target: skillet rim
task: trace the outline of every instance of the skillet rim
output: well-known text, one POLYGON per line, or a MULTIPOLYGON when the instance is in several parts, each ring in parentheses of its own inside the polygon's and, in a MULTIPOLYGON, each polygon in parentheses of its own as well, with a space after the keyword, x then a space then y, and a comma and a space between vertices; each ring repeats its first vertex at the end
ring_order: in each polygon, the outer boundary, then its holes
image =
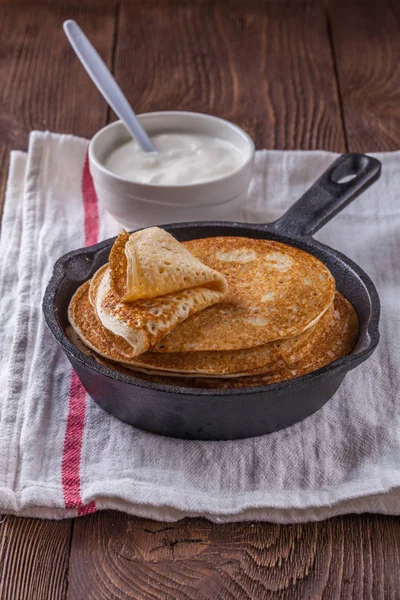
POLYGON ((281 233, 275 228, 275 223, 265 224, 221 221, 196 221, 159 225, 167 231, 181 229, 209 227, 226 227, 234 229, 244 229, 277 236, 285 241, 281 242, 304 250, 302 244, 323 250, 345 263, 362 281, 370 297, 371 315, 364 333, 367 345, 364 349, 340 358, 310 373, 272 384, 239 388, 216 389, 210 388, 195 388, 149 382, 129 375, 125 375, 98 362, 93 358, 80 351, 69 339, 57 319, 55 300, 61 284, 68 276, 65 268, 69 261, 77 256, 84 256, 89 253, 95 256, 114 242, 117 235, 91 246, 78 248, 63 255, 54 264, 52 276, 46 288, 43 298, 42 307, 46 323, 53 337, 67 355, 87 368, 109 379, 116 380, 132 386, 172 394, 201 397, 218 396, 230 397, 260 394, 285 389, 293 389, 313 379, 318 379, 333 371, 349 371, 365 361, 375 350, 379 342, 380 299, 374 284, 365 271, 344 254, 316 240, 311 236, 292 236, 281 233))

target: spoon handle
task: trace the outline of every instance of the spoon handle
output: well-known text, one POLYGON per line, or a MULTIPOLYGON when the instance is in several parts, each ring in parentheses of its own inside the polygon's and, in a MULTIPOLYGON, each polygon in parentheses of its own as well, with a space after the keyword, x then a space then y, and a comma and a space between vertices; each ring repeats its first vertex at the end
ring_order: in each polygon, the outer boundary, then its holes
POLYGON ((85 69, 100 92, 116 114, 122 120, 129 132, 144 152, 156 152, 155 148, 137 118, 134 112, 114 78, 97 52, 75 21, 71 20, 66 20, 63 25, 64 31, 72 47, 85 69))

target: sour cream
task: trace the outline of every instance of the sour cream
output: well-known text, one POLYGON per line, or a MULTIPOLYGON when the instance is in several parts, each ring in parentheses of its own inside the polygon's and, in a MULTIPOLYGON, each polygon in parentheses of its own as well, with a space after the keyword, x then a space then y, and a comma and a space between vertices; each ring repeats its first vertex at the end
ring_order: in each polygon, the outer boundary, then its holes
POLYGON ((222 139, 199 133, 183 133, 165 132, 150 137, 158 153, 154 155, 143 153, 133 139, 111 151, 104 161, 104 165, 107 169, 125 180, 152 185, 169 186, 194 184, 219 179, 232 173, 244 163, 244 157, 236 147, 222 139))

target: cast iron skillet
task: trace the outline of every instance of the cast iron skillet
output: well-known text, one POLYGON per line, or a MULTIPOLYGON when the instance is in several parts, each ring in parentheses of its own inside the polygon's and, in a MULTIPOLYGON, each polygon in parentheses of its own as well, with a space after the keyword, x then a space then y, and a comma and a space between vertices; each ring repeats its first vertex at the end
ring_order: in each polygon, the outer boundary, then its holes
POLYGON ((260 387, 224 390, 182 388, 178 386, 155 384, 122 374, 99 364, 76 348, 65 335, 68 305, 75 290, 106 262, 114 239, 68 253, 56 262, 53 275, 45 293, 43 307, 46 322, 56 340, 61 346, 90 396, 104 409, 123 421, 150 432, 186 439, 219 440, 251 437, 275 431, 298 422, 321 408, 335 393, 347 373, 368 358, 377 346, 379 339, 378 325, 380 308, 379 300, 375 287, 363 270, 342 254, 314 240, 311 236, 369 186, 380 177, 381 163, 374 158, 359 153, 340 156, 306 193, 278 220, 268 225, 219 222, 196 222, 164 225, 165 229, 181 241, 212 236, 240 236, 275 240, 298 247, 316 256, 326 264, 336 279, 338 289, 354 306, 359 316, 360 330, 358 342, 352 354, 342 358, 314 372, 289 381, 260 387), (340 182, 352 175, 353 180, 340 182))

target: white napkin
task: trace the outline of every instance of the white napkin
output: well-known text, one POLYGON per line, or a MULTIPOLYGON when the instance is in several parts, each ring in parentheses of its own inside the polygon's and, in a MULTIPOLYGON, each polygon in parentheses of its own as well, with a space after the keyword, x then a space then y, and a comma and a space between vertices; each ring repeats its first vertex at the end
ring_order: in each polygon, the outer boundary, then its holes
MULTIPOLYGON (((36 132, 31 135, 28 154, 12 153, 0 243, 0 512, 52 518, 62 518, 108 508, 166 521, 200 515, 218 522, 259 519, 283 523, 316 520, 350 512, 375 512, 400 515, 400 202, 400 153, 377 154, 383 164, 382 179, 325 227, 316 237, 346 253, 368 272, 378 287, 382 303, 381 344, 372 358, 350 374, 334 397, 317 413, 290 428, 258 438, 226 442, 205 442, 174 440, 153 435, 128 426, 102 411, 84 392, 65 357, 47 331, 41 311, 41 300, 55 260, 67 251, 116 234, 120 227, 98 207, 85 161, 87 141, 78 138, 36 132)), ((328 152, 306 152, 258 151, 249 201, 233 219, 266 222, 279 217, 336 157, 328 152)))

